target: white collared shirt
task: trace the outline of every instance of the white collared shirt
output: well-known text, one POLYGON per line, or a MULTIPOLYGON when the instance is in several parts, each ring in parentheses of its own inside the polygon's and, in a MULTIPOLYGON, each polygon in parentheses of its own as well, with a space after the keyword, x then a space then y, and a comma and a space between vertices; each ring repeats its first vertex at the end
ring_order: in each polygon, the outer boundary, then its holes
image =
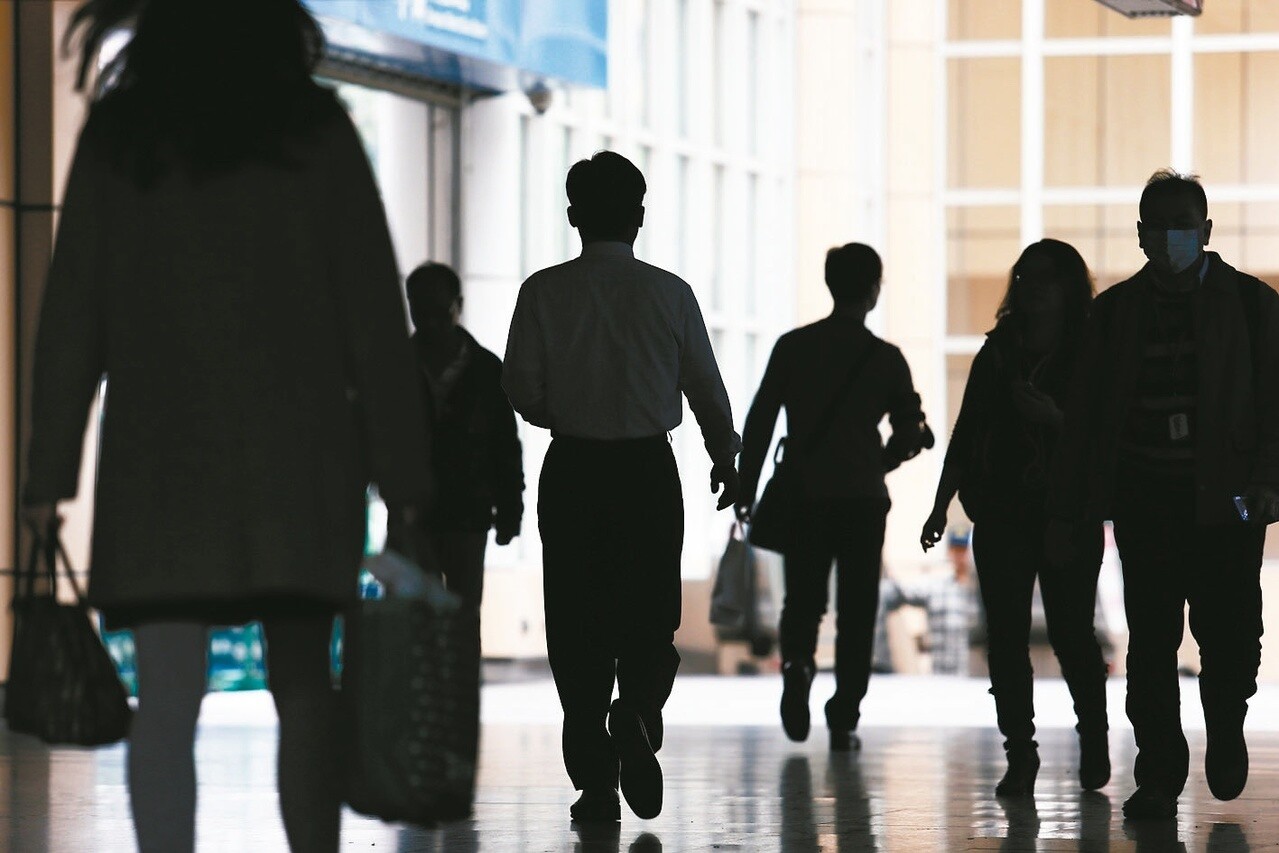
POLYGON ((681 392, 687 398, 713 461, 729 463, 742 446, 734 429, 730 405, 697 301, 689 285, 676 275, 636 259, 631 246, 621 242, 596 242, 587 244, 578 258, 535 273, 522 285, 513 316, 503 368, 503 386, 514 408, 530 423, 562 435, 594 439, 642 438, 669 432, 682 422, 681 392))

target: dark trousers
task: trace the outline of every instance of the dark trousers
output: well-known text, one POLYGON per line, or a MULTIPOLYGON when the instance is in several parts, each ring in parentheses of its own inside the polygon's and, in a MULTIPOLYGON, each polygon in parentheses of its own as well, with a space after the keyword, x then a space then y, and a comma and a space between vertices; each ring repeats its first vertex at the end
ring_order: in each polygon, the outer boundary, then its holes
POLYGON ((1104 545, 1103 529, 1099 523, 1080 533, 1070 559, 1061 567, 1050 566, 1045 554, 1045 519, 995 515, 977 522, 973 534, 974 559, 987 625, 987 659, 998 724, 1007 746, 1033 741, 1033 676, 1029 650, 1033 589, 1038 577, 1050 642, 1070 692, 1080 732, 1106 732, 1106 666, 1094 629, 1097 582, 1104 545))
POLYGON ((550 446, 541 473, 538 513, 543 548, 545 611, 549 662, 564 712, 563 747, 566 769, 576 789, 617 786, 619 765, 605 726, 615 682, 621 698, 640 712, 656 749, 662 740, 661 711, 672 689, 679 658, 673 643, 681 612, 680 568, 683 534, 682 491, 673 455, 665 435, 647 439, 605 442, 556 437, 550 446))
POLYGON ((784 554, 785 593, 780 623, 780 639, 782 662, 813 666, 819 626, 827 606, 832 562, 836 567, 836 693, 827 706, 828 723, 837 728, 855 729, 860 715, 860 703, 867 692, 871 663, 888 500, 872 498, 813 506, 799 513, 802 545, 784 554))
POLYGON ((428 534, 430 543, 443 574, 447 588, 460 596, 466 604, 478 611, 482 600, 486 550, 488 539, 487 532, 463 531, 443 529, 432 531, 428 534))
POLYGON ((1265 533, 1263 526, 1243 523, 1204 525, 1196 523, 1193 484, 1139 476, 1122 477, 1115 512, 1115 533, 1123 568, 1129 639, 1127 658, 1127 711, 1139 750, 1133 770, 1136 783, 1179 795, 1188 775, 1188 749, 1181 725, 1177 653, 1183 637, 1185 606, 1189 602, 1191 630, 1199 646, 1201 659, 1200 692, 1207 727, 1241 725, 1251 696, 1257 691, 1256 678, 1260 663, 1262 629, 1260 575, 1265 533))

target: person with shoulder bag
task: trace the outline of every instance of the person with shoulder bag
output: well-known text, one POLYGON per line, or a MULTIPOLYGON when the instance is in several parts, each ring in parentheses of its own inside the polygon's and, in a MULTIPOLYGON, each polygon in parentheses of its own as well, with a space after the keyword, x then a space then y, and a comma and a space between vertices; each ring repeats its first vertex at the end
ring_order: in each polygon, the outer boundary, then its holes
POLYGON ((836 564, 837 588, 836 692, 824 707, 832 751, 860 748, 855 732, 869 679, 886 518, 890 503, 884 475, 933 444, 907 364, 899 349, 868 331, 864 320, 879 298, 883 263, 872 247, 852 242, 827 252, 824 275, 835 304, 831 316, 788 333, 778 340, 744 424, 741 462, 742 492, 736 508, 739 518, 750 522, 750 542, 783 554, 785 592, 780 624, 783 688, 780 712, 785 733, 794 741, 805 741, 810 731, 809 693, 816 669, 815 656, 819 624, 827 606, 827 592, 832 563, 836 564), (785 408, 789 435, 779 443, 776 469, 757 506, 755 497, 778 414, 785 408), (887 415, 893 432, 885 446, 878 425, 887 415))

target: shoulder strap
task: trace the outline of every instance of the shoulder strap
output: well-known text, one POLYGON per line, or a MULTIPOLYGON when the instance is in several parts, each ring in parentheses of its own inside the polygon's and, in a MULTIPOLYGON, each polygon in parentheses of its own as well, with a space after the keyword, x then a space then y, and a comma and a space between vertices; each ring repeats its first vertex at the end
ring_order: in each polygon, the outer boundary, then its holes
POLYGON ((813 431, 807 436, 801 446, 804 452, 812 451, 819 445, 831 426, 836 415, 866 363, 875 350, 877 340, 873 335, 855 359, 844 381, 833 395, 814 427, 813 431))

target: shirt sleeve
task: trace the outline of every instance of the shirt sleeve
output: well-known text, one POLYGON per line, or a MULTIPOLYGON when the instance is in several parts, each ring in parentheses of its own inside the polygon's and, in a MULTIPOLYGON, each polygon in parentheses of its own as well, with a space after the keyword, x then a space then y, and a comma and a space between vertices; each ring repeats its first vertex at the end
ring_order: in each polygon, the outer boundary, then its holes
POLYGON ((503 363, 502 386, 513 408, 530 424, 547 429, 552 429, 547 409, 545 341, 537 314, 536 295, 527 280, 520 290, 513 314, 503 363))
POLYGON ((925 420, 920 397, 914 388, 909 366, 901 352, 894 347, 892 351, 892 368, 889 374, 888 415, 892 433, 886 444, 884 466, 886 470, 893 470, 903 462, 915 457, 923 449, 925 433, 925 420))
POLYGON ((679 388, 687 399, 703 435, 706 449, 714 464, 730 464, 742 447, 741 441, 734 429, 730 402, 719 371, 700 309, 690 288, 685 283, 683 297, 684 325, 679 357, 679 388))
POLYGON ((767 452, 771 444, 776 425, 776 421, 782 406, 785 387, 785 360, 782 354, 782 343, 779 339, 771 354, 762 380, 746 417, 742 435, 743 450, 740 461, 742 490, 740 499, 744 503, 753 503, 767 452))
POLYGON ((90 124, 86 124, 77 146, 63 202, 52 260, 42 301, 35 347, 32 401, 32 428, 28 457, 28 474, 23 496, 24 504, 55 502, 76 496, 85 430, 91 405, 105 369, 103 318, 95 273, 99 267, 93 173, 99 166, 92 150, 90 124))

